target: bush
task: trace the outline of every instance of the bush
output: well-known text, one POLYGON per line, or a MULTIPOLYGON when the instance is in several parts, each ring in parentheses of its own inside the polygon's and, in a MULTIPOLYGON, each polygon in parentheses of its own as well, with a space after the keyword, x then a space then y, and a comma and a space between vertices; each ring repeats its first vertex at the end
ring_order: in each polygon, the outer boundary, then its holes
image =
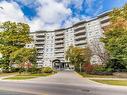
POLYGON ((43 73, 52 73, 54 70, 52 68, 48 67, 44 67, 42 70, 43 73))
POLYGON ((104 66, 100 65, 94 65, 94 67, 93 71, 96 72, 102 72, 106 71, 106 68, 104 66))
POLYGON ((111 75, 113 70, 111 69, 113 68, 105 68, 105 66, 96 64, 85 64, 85 72, 89 74, 102 75, 111 75))
POLYGON ((33 74, 40 73, 42 73, 41 68, 31 67, 33 68, 29 68, 28 71, 29 72, 33 74))
POLYGON ((93 65, 91 64, 85 64, 84 67, 84 71, 89 74, 92 72, 93 72, 93 65))
POLYGON ((9 68, 9 66, 5 65, 3 65, 2 68, 2 72, 5 73, 10 73, 9 68))
POLYGON ((110 68, 114 71, 112 72, 122 72, 126 71, 126 66, 123 64, 122 64, 120 60, 116 59, 110 59, 110 61, 106 64, 106 68, 110 68))
POLYGON ((11 69, 10 67, 11 72, 19 72, 20 68, 11 67, 11 69))
POLYGON ((92 74, 101 75, 112 75, 112 68, 105 68, 105 66, 101 65, 94 65, 94 68, 92 74))

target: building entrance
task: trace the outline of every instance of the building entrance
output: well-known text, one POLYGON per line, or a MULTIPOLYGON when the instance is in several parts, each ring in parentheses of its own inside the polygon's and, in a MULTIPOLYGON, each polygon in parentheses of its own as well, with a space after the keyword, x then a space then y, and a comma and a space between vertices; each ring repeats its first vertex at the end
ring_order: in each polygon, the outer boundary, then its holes
POLYGON ((74 69, 73 66, 70 65, 69 62, 62 62, 58 59, 54 60, 53 60, 52 64, 53 62, 53 68, 57 70, 73 70, 74 69))

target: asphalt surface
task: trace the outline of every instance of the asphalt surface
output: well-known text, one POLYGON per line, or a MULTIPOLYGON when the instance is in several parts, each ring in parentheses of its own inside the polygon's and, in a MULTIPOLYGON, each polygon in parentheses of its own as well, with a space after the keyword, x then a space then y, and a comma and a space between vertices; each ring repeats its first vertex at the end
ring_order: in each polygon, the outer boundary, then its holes
POLYGON ((80 77, 79 75, 74 72, 67 71, 63 71, 51 76, 38 78, 27 81, 0 81, 0 86, 1 92, 0 90, 0 95, 127 95, 127 87, 114 86, 106 85, 94 82, 89 80, 85 78, 80 77))

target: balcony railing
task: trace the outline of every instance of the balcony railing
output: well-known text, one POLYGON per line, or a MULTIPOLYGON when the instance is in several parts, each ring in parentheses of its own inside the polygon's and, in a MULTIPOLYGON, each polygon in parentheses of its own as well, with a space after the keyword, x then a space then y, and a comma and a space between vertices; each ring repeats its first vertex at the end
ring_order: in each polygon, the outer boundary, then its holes
POLYGON ((64 40, 59 40, 55 41, 56 44, 60 43, 64 43, 64 40))
POLYGON ((64 38, 64 35, 59 35, 61 36, 55 36, 55 39, 59 39, 64 38))
POLYGON ((75 27, 74 30, 76 32, 80 31, 81 30, 85 30, 85 26, 82 25, 82 26, 75 27))
POLYGON ((76 45, 85 44, 83 45, 87 44, 87 41, 83 40, 79 41, 75 41, 75 45, 76 45))
POLYGON ((39 49, 45 48, 43 46, 39 46, 35 45, 35 46, 37 49, 41 48, 39 49))
POLYGON ((60 32, 55 32, 56 37, 57 36, 61 36, 64 35, 64 31, 58 31, 60 32))
POLYGON ((55 48, 55 53, 63 52, 62 53, 64 52, 64 49, 58 49, 60 50, 56 49, 55 48))
POLYGON ((103 21, 109 19, 111 18, 108 16, 106 16, 102 18, 101 17, 100 21, 103 21))
POLYGON ((35 57, 39 58, 43 58, 42 54, 41 56, 38 55, 35 57))
POLYGON ((59 45, 55 45, 55 48, 64 47, 63 43, 61 46, 61 44, 59 45))
POLYGON ((105 23, 101 24, 101 26, 102 28, 107 26, 110 25, 110 22, 105 23))
POLYGON ((82 39, 80 40, 84 39, 85 40, 86 39, 86 35, 82 35, 78 36, 75 36, 75 40, 79 40, 82 39))
POLYGON ((86 34, 86 31, 84 30, 79 31, 74 33, 75 36, 84 35, 86 34))
POLYGON ((64 58, 64 54, 60 53, 62 54, 55 54, 55 57, 60 57, 64 58))
POLYGON ((45 38, 40 38, 36 37, 36 40, 45 40, 45 38))
POLYGON ((44 45, 46 43, 42 42, 37 42, 36 40, 35 45, 44 45))

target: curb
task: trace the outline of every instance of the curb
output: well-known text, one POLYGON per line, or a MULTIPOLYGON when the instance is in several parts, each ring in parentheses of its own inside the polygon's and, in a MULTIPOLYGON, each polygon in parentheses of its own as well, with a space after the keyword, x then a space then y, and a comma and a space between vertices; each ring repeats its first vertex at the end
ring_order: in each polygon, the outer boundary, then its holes
POLYGON ((85 78, 83 76, 76 72, 75 73, 76 75, 81 78, 85 78))

